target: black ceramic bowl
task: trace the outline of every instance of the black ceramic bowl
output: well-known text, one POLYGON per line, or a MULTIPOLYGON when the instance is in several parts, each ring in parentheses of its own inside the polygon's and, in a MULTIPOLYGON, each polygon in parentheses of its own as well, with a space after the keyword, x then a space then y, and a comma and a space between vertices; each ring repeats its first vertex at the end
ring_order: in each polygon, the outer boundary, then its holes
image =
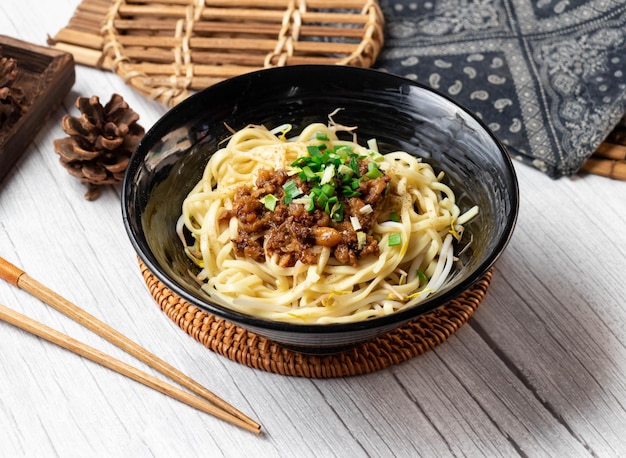
POLYGON ((436 308, 459 295, 484 276, 506 246, 515 225, 518 208, 518 185, 512 164, 503 146, 479 119, 450 99, 416 82, 374 70, 342 66, 290 66, 251 73, 224 81, 195 94, 172 109, 148 131, 131 158, 123 184, 123 217, 130 239, 140 258, 155 276, 180 297, 206 311, 289 348, 311 353, 329 353, 348 348, 387 331, 436 308), (461 212, 477 204, 481 213, 466 226, 463 243, 473 237, 470 249, 465 252, 465 266, 446 287, 417 306, 383 317, 347 324, 303 325, 264 320, 232 311, 215 303, 201 291, 189 272, 195 268, 187 259, 175 231, 175 224, 180 214, 182 201, 201 176, 206 163, 221 141, 230 135, 226 125, 238 130, 249 124, 262 124, 269 128, 291 122, 294 135, 299 128, 312 122, 326 122, 328 114, 339 108, 343 108, 333 119, 340 124, 358 126, 357 135, 362 141, 375 137, 382 152, 400 149, 422 157, 438 171, 443 170, 448 184, 454 189, 461 212))

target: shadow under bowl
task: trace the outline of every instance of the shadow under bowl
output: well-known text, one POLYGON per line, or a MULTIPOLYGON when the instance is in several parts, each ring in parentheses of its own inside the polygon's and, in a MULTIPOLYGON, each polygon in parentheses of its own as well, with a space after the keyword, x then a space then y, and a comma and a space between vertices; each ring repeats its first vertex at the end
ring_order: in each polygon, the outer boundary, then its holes
POLYGON ((305 65, 267 69, 226 80, 197 93, 167 112, 146 134, 136 149, 128 166, 122 189, 122 208, 124 223, 133 247, 151 272, 170 290, 191 304, 288 348, 306 353, 325 354, 345 350, 391 330, 454 299, 483 277, 506 247, 515 226, 518 209, 518 184, 512 163, 505 149, 479 118, 446 96, 416 82, 376 70, 342 66, 305 65), (443 289, 418 305, 386 316, 348 324, 297 324, 266 320, 236 312, 217 303, 201 291, 191 272, 196 269, 186 256, 175 229, 184 199, 200 178, 210 157, 231 134, 228 127, 238 130, 250 124, 265 125, 269 129, 288 122, 294 126, 292 133, 313 122, 327 122, 329 113, 341 109, 333 118, 339 124, 358 127, 357 134, 361 142, 375 137, 382 153, 401 149, 422 158, 438 172, 445 171, 445 182, 454 190, 461 213, 476 204, 481 211, 466 227, 459 249, 472 241, 462 257, 463 266, 443 289))

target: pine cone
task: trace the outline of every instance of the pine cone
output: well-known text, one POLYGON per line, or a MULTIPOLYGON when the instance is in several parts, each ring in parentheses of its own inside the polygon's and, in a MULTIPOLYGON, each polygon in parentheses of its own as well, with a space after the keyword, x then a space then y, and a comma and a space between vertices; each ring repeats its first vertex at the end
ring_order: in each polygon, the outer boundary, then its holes
POLYGON ((97 96, 77 98, 76 105, 82 114, 79 118, 66 115, 62 120, 62 128, 70 137, 54 140, 54 149, 60 156, 60 161, 70 174, 80 179, 81 182, 89 186, 85 199, 94 200, 100 195, 101 186, 117 183, 122 180, 129 160, 136 146, 145 133, 144 128, 137 124, 139 117, 118 94, 113 94, 110 101, 103 108, 97 96))
POLYGON ((17 61, 12 58, 0 57, 0 128, 11 125, 18 120, 25 109, 23 104, 24 98, 22 91, 18 88, 12 86, 18 75, 17 61))

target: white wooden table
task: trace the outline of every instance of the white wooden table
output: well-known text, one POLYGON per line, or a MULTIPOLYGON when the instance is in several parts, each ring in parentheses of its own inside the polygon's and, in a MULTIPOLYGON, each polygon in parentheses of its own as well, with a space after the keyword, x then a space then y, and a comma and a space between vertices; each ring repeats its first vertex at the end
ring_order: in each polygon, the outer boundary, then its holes
MULTIPOLYGON (((302 456, 626 456, 626 183, 593 176, 552 180, 526 165, 517 164, 522 202, 517 227, 508 248, 498 262, 486 297, 472 319, 440 347, 402 364, 366 376, 316 380, 283 376, 252 369, 211 352, 188 336, 161 312, 147 290, 121 220, 119 187, 107 188, 100 199, 91 203, 82 198, 86 188, 60 166, 51 141, 64 136, 59 124, 64 113, 76 114, 75 97, 97 95, 106 103, 114 91, 121 94, 140 115, 142 126, 149 128, 167 109, 140 96, 113 74, 77 66, 77 80, 63 107, 53 114, 14 169, 0 185, 0 254, 45 284, 129 336, 262 423, 265 434, 258 437, 198 411, 4 323, 0 323, 0 456, 50 456, 73 457, 102 456, 302 456)), ((0 33, 44 45, 47 34, 53 35, 69 20, 79 0, 3 0, 0 4, 0 33)), ((17 288, 0 281, 0 302, 132 364, 132 358, 17 288)))

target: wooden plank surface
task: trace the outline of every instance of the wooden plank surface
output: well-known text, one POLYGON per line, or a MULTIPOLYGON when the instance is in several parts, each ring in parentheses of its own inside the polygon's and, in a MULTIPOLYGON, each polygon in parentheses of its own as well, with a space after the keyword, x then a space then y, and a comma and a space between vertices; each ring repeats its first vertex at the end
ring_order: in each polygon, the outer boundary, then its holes
MULTIPOLYGON (((266 434, 258 438, 0 322, 0 456, 102 456, 131 457, 281 456, 322 457, 506 456, 609 457, 626 455, 626 217, 624 182, 596 176, 552 180, 532 168, 517 163, 521 195, 520 217, 511 243, 497 263, 490 289, 474 317, 443 345, 405 363, 365 376, 323 380, 287 377, 251 369, 210 352, 180 330, 158 308, 147 291, 121 220, 119 187, 109 187, 97 201, 84 200, 85 187, 61 168, 51 142, 64 135, 59 124, 64 113, 75 113, 74 98, 95 95, 106 101, 114 91, 121 94, 141 116, 140 123, 148 129, 167 109, 135 93, 114 74, 78 66, 73 89, 0 184, 0 254, 36 278, 157 354, 262 423, 266 434)), ((0 2, 0 29, 4 34, 39 44, 66 24, 78 0, 0 2)), ((134 365, 134 359, 4 281, 0 285, 0 302, 134 365)))

